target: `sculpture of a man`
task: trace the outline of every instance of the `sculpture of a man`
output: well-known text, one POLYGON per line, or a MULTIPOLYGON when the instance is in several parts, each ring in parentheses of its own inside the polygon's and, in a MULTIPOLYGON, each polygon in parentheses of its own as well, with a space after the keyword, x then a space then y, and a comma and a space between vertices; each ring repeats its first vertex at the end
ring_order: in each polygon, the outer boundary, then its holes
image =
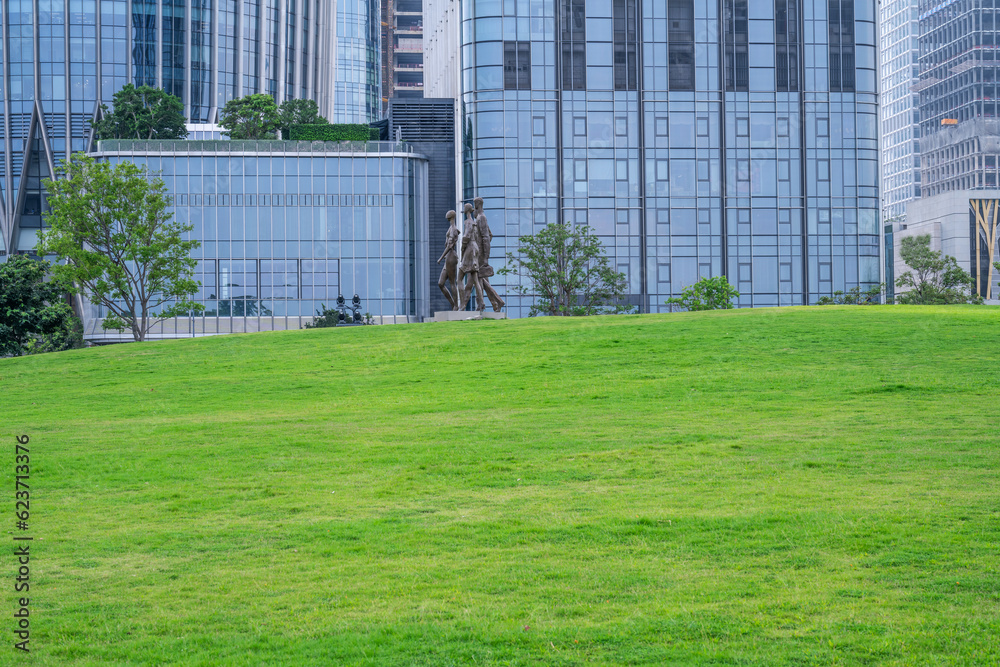
POLYGON ((481 240, 480 252, 479 277, 483 291, 489 299, 495 312, 500 312, 505 303, 490 284, 488 278, 494 275, 494 268, 489 264, 490 246, 493 235, 489 227, 487 218, 483 210, 483 201, 482 197, 475 197, 474 202, 474 209, 475 223, 478 229, 481 240))
POLYGON ((478 226, 472 216, 473 208, 471 204, 465 204, 464 210, 466 215, 462 239, 462 257, 458 279, 461 296, 457 309, 460 309, 462 304, 466 303, 474 289, 477 297, 477 310, 483 311, 485 306, 479 274, 481 239, 478 226), (461 290, 463 279, 466 275, 468 277, 465 286, 465 290, 461 290))
POLYGON ((460 234, 456 224, 457 211, 449 210, 445 216, 450 222, 450 226, 446 234, 444 251, 437 261, 439 263, 446 260, 439 277, 438 286, 447 299, 452 310, 457 310, 459 306, 459 300, 460 288, 457 282, 458 254, 457 246, 460 234), (449 280, 452 284, 451 289, 447 289, 446 285, 449 280))

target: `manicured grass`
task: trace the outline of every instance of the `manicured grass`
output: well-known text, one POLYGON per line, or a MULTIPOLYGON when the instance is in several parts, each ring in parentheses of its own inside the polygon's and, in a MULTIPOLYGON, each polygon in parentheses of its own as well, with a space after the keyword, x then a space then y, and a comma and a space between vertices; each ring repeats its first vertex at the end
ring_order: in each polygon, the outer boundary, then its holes
MULTIPOLYGON (((574 319, 546 319, 314 330, 127 345, 0 361, 0 442, 5 442, 9 506, 13 505, 14 434, 31 435, 31 661, 36 664, 153 664, 564 665, 589 664, 831 665, 1000 664, 1000 363, 1000 308, 829 307, 574 319)), ((12 627, 14 564, 10 555, 2 559, 7 625, 12 627)), ((9 645, 0 649, 5 664, 21 658, 9 645)), ((3 530, 15 533, 13 511, 3 530)))

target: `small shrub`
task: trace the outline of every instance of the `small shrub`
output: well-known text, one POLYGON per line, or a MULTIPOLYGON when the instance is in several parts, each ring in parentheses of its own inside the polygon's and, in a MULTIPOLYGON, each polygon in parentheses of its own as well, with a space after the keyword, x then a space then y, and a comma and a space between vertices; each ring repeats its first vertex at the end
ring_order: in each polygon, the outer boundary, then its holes
POLYGON ((859 285, 845 292, 841 290, 835 291, 832 296, 826 296, 822 297, 817 301, 816 305, 879 305, 881 302, 881 297, 885 286, 883 282, 877 286, 873 286, 866 290, 862 291, 859 285))
POLYGON ((725 275, 708 278, 703 278, 694 284, 683 289, 680 297, 669 298, 666 303, 670 305, 678 305, 690 311, 696 311, 722 309, 732 309, 734 299, 740 296, 736 290, 728 281, 725 275))
MULTIPOLYGON (((308 329, 315 328, 322 328, 333 327, 337 325, 339 321, 339 312, 332 308, 327 307, 321 303, 321 309, 317 311, 317 315, 313 322, 309 323, 305 323, 304 328, 308 329)), ((350 321, 349 316, 347 321, 350 321)))

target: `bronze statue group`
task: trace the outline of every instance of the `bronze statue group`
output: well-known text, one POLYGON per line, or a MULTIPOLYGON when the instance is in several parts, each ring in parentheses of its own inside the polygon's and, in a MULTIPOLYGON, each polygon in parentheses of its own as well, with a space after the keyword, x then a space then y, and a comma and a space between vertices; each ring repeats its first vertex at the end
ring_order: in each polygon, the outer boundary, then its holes
POLYGON ((476 297, 476 311, 485 311, 485 301, 487 297, 495 312, 500 312, 505 303, 489 283, 489 278, 495 274, 489 263, 490 247, 492 236, 483 208, 483 198, 476 197, 473 204, 464 204, 465 218, 461 235, 456 225, 456 212, 451 209, 445 216, 451 223, 446 235, 444 251, 438 261, 445 260, 438 282, 439 287, 449 302, 453 310, 460 310, 475 291, 476 297), (461 236, 461 260, 458 246, 459 236, 461 236), (445 288, 448 281, 452 283, 451 289, 445 288))

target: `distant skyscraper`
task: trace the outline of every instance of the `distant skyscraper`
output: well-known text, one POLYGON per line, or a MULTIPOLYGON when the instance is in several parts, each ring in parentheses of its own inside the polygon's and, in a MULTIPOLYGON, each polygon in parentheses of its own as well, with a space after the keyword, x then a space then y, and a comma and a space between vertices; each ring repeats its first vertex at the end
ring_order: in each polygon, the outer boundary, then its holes
POLYGON ((457 99, 459 95, 458 71, 460 54, 458 32, 458 18, 459 0, 427 0, 424 4, 424 25, 423 54, 424 66, 424 96, 430 98, 448 98, 457 99))
MULTIPOLYGON (((381 118, 381 57, 380 0, 317 0, 325 12, 336 7, 337 21, 335 44, 335 67, 328 70, 334 95, 330 102, 332 108, 326 117, 333 123, 367 123, 381 118)), ((279 0, 266 0, 272 3, 279 0)), ((325 109, 321 101, 320 108, 325 109)))
MULTIPOLYGON (((488 0, 462 3, 462 90, 466 196, 483 195, 494 235, 492 256, 499 259, 516 248, 518 235, 534 233, 550 222, 588 223, 602 239, 615 268, 627 274, 629 298, 644 311, 667 311, 665 300, 705 276, 726 275, 741 293, 740 306, 805 305, 836 291, 879 284, 880 268, 875 1, 729 0, 698 2, 691 0, 541 0, 529 3, 488 0)), ((512 315, 526 314, 529 302, 512 297, 508 301, 512 315)))
POLYGON ((973 274, 977 294, 989 299, 1000 295, 1000 283, 992 264, 1000 257, 997 231, 1000 207, 998 184, 998 163, 1000 159, 1000 131, 997 63, 1000 46, 1000 22, 994 0, 919 0, 919 81, 914 88, 919 91, 920 199, 907 204, 905 218, 886 225, 886 248, 895 247, 894 267, 887 263, 887 281, 907 268, 897 255, 904 237, 929 234, 932 248, 955 257, 961 266, 973 274))
POLYGON ((883 216, 885 220, 898 219, 905 215, 905 203, 920 196, 919 99, 917 83, 919 79, 918 48, 919 23, 918 18, 918 0, 884 0, 880 5, 881 98, 883 202, 883 216))
POLYGON ((382 89, 383 112, 388 112, 388 100, 393 97, 408 98, 422 98, 424 93, 424 65, 423 48, 424 14, 425 8, 422 0, 381 0, 383 22, 382 39, 383 76, 382 89))
POLYGON ((182 98, 189 122, 213 123, 227 100, 255 93, 272 94, 279 103, 290 98, 315 98, 323 114, 335 122, 369 122, 379 114, 379 45, 377 0, 213 0, 70 0, 5 0, 0 3, 0 86, 2 138, 0 145, 0 253, 33 248, 45 206, 40 180, 50 177, 58 162, 88 146, 89 124, 100 103, 110 103, 115 92, 127 83, 160 87, 182 98))
POLYGON ((922 195, 931 196, 949 191, 997 187, 997 169, 1000 152, 1000 123, 997 119, 998 101, 996 58, 1000 44, 1000 25, 991 0, 987 4, 980 0, 921 0, 919 17, 920 71, 920 116, 922 183, 922 195))

